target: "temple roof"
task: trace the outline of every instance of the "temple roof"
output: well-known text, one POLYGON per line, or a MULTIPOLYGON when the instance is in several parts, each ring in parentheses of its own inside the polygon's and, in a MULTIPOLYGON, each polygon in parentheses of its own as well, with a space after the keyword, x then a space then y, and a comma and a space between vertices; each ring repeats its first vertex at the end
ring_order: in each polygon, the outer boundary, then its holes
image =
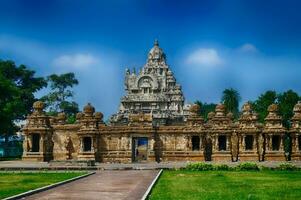
POLYGON ((159 62, 165 62, 166 58, 166 56, 162 49, 159 47, 159 43, 158 40, 155 40, 153 48, 149 51, 148 55, 148 59, 147 61, 148 63, 159 62))

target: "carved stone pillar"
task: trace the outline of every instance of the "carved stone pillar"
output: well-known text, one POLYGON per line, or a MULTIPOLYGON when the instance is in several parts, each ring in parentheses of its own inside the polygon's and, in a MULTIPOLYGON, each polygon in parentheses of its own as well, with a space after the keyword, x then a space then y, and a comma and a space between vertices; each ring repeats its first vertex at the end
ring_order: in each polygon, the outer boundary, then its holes
POLYGON ((244 150, 245 152, 246 148, 245 143, 245 139, 246 135, 244 133, 242 136, 242 150, 244 150))
POLYGON ((230 144, 229 139, 230 141, 230 137, 228 134, 226 137, 226 150, 229 151, 230 149, 230 144))
POLYGON ((295 137, 295 146, 294 144, 296 151, 301 151, 301 149, 299 149, 299 145, 300 147, 299 142, 299 137, 300 137, 298 133, 295 137))
POLYGON ((280 145, 279 150, 282 151, 284 150, 284 144, 283 140, 284 138, 281 134, 280 137, 280 145))

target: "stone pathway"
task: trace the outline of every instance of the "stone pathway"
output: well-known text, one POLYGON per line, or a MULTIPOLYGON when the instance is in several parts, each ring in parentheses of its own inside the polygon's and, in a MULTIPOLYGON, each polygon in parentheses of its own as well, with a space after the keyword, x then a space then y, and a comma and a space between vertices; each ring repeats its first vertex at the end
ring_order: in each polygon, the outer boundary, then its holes
POLYGON ((35 200, 39 200, 54 199, 65 200, 69 199, 75 200, 79 199, 100 200, 137 200, 142 198, 148 187, 156 176, 159 170, 115 170, 113 171, 109 170, 104 171, 99 171, 95 174, 90 176, 49 190, 24 198, 22 199, 35 200))

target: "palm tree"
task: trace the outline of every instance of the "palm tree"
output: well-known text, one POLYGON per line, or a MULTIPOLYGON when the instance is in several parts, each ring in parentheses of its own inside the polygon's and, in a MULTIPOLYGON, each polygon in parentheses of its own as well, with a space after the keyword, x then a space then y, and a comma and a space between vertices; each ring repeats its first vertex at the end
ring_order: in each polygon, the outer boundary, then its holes
POLYGON ((229 89, 225 89, 223 92, 222 98, 221 100, 224 105, 225 105, 227 113, 228 112, 232 112, 236 118, 238 116, 239 108, 239 103, 241 99, 240 95, 238 91, 232 88, 229 89))

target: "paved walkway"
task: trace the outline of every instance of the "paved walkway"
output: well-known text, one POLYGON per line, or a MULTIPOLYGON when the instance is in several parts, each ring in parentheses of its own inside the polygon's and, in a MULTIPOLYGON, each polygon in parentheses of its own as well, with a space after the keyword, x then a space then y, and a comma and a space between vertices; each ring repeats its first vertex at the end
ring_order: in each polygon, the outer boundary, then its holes
POLYGON ((112 171, 106 170, 108 171, 100 171, 93 175, 58 187, 24 198, 22 199, 35 200, 44 200, 48 199, 65 200, 69 199, 75 200, 79 199, 100 200, 137 200, 142 198, 148 187, 156 176, 159 171, 157 170, 117 170, 112 171))

